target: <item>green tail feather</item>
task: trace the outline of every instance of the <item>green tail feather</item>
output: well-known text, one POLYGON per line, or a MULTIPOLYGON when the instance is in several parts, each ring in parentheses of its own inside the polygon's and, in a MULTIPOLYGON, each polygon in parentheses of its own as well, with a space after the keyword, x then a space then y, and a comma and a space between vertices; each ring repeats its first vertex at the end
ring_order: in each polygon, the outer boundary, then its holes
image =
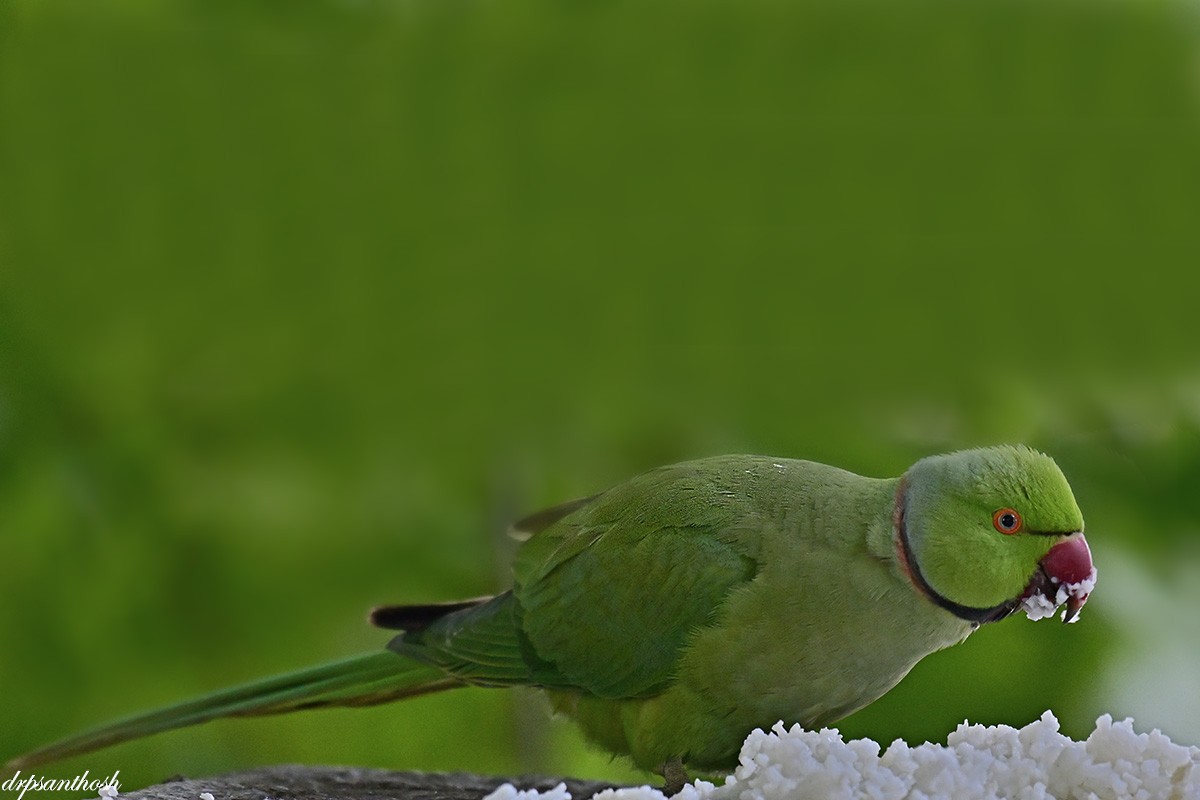
POLYGON ((26 768, 89 752, 159 732, 196 724, 221 717, 275 714, 316 707, 371 705, 464 685, 440 669, 384 650, 220 691, 189 701, 116 721, 51 744, 10 760, 4 769, 26 768))

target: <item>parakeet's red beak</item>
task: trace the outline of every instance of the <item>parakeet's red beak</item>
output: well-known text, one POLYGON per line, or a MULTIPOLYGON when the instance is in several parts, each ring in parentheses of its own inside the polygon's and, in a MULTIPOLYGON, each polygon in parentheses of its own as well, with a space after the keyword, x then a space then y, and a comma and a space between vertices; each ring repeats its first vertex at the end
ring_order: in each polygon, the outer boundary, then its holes
POLYGON ((1085 603, 1095 584, 1096 574, 1088 544, 1082 533, 1075 533, 1052 547, 1040 563, 1040 567, 1027 587, 1022 599, 1029 599, 1039 595, 1055 607, 1065 604, 1064 623, 1074 620, 1085 603))

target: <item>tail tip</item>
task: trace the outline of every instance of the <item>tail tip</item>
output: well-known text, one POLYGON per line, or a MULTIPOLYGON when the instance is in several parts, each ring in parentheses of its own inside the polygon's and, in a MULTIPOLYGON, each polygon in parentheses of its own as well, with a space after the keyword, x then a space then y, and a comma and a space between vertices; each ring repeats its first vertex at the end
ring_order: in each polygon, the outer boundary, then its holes
POLYGON ((5 761, 0 770, 6 773, 17 771, 26 767, 31 766, 26 756, 18 756, 5 761))

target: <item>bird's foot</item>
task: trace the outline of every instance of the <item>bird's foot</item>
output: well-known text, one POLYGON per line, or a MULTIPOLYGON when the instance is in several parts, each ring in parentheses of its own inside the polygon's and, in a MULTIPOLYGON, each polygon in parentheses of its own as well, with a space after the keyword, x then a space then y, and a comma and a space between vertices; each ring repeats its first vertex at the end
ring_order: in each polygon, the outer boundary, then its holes
POLYGON ((659 771, 664 779, 663 794, 668 797, 672 797, 680 792, 685 784, 690 782, 687 772, 680 757, 675 757, 668 760, 661 765, 659 771))

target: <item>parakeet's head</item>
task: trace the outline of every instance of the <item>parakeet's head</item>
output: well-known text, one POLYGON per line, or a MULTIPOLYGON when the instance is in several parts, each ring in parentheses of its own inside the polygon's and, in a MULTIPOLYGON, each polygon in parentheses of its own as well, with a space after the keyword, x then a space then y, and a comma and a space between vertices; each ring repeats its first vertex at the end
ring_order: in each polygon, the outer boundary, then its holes
POLYGON ((930 457, 917 462, 902 478, 896 504, 896 534, 899 557, 917 589, 947 610, 977 623, 1001 619, 1026 602, 1050 608, 1066 602, 1065 619, 1073 619, 1085 601, 1096 576, 1083 532, 1083 518, 1064 475, 1050 457, 1025 447, 1001 446, 930 457))

